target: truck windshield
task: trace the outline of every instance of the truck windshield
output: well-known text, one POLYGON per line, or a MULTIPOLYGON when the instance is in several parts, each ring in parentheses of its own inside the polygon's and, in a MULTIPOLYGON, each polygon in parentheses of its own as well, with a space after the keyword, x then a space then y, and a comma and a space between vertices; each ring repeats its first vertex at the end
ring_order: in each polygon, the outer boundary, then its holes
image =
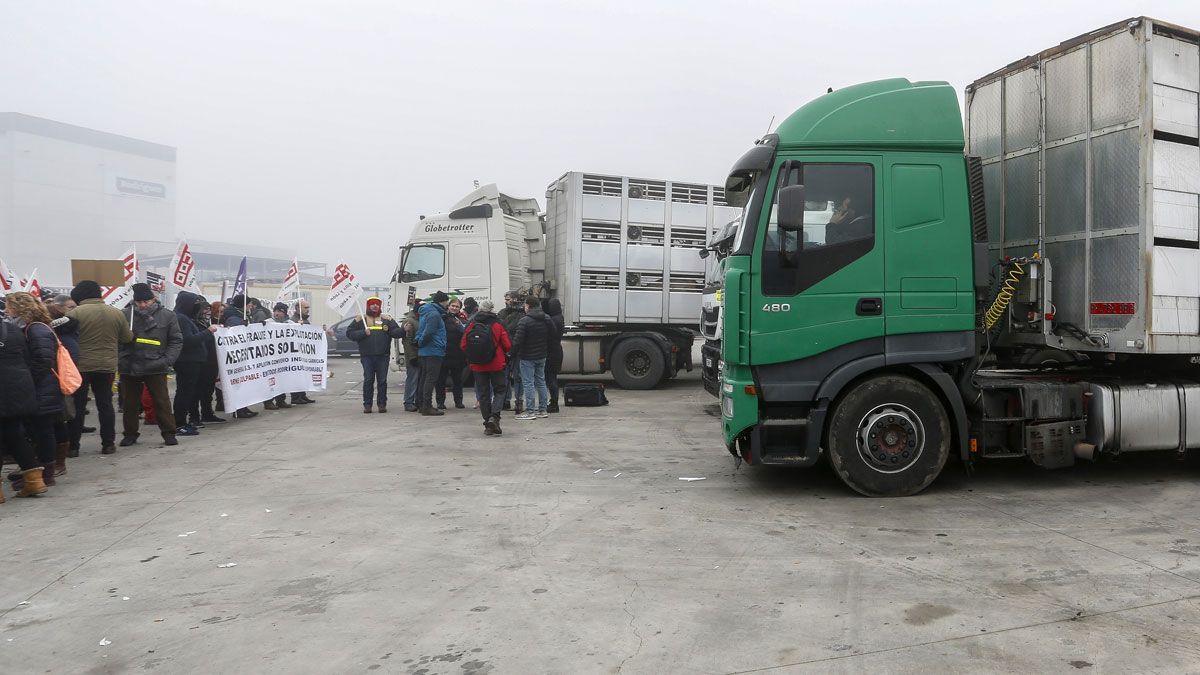
POLYGON ((445 248, 441 245, 413 245, 406 248, 401 265, 400 278, 401 283, 409 283, 440 278, 445 274, 445 248))
MULTIPOLYGON (((762 174, 756 174, 747 180, 750 186, 744 196, 744 202, 742 206, 742 211, 736 220, 736 231, 731 250, 737 250, 742 248, 744 236, 747 228, 746 225, 749 219, 753 217, 749 212, 755 203, 755 198, 758 192, 763 189, 764 180, 761 180, 762 174)), ((739 195, 738 200, 740 201, 743 197, 739 195)))

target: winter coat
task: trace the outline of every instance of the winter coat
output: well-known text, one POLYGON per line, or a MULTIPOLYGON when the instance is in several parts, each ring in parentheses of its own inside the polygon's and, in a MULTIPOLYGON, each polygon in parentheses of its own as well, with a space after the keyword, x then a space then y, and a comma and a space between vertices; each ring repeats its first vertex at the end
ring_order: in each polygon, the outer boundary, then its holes
POLYGON ((23 330, 16 323, 0 317, 0 418, 22 417, 38 413, 33 377, 30 368, 30 352, 23 330))
POLYGON ((370 327, 365 324, 361 317, 351 322, 346 331, 347 338, 353 340, 358 343, 360 356, 368 356, 391 355, 392 340, 403 337, 403 329, 392 319, 372 318, 370 327))
POLYGON ((458 316, 447 313, 444 317, 444 322, 446 330, 446 352, 443 363, 448 366, 460 368, 466 365, 466 356, 460 344, 465 336, 464 325, 458 316))
POLYGON ((77 367, 80 359, 80 351, 78 331, 79 323, 73 318, 65 316, 54 320, 51 324, 63 345, 66 347, 77 367))
POLYGON ((207 360, 207 343, 214 343, 213 334, 199 326, 193 318, 195 306, 200 296, 187 291, 181 291, 177 297, 174 309, 182 338, 182 346, 176 363, 204 364, 207 360))
POLYGON ((414 363, 418 358, 418 349, 416 341, 416 336, 419 326, 419 317, 416 311, 411 310, 402 317, 401 326, 404 334, 402 340, 402 344, 406 363, 414 363))
POLYGON ((562 337, 565 332, 565 322, 560 301, 556 298, 546 301, 546 313, 552 322, 554 326, 550 332, 548 346, 548 365, 555 365, 556 372, 560 367, 563 359, 562 337))
POLYGON ((515 336, 518 324, 521 318, 525 316, 522 306, 516 306, 512 307, 505 307, 496 314, 510 336, 515 336))
POLYGON ((471 371, 476 372, 496 372, 503 371, 506 366, 506 355, 512 351, 512 344, 508 333, 501 322, 495 314, 482 312, 478 312, 473 320, 466 328, 459 345, 464 354, 467 347, 467 336, 471 331, 476 323, 490 323, 493 339, 497 347, 492 361, 487 364, 468 364, 471 371))
POLYGON ((440 304, 430 302, 421 305, 419 312, 420 317, 416 339, 419 357, 442 357, 446 355, 447 338, 444 320, 445 310, 440 304))
POLYGON ((80 358, 77 365, 79 372, 116 373, 118 365, 118 347, 133 340, 127 316, 117 309, 106 305, 100 298, 90 298, 82 301, 69 315, 79 323, 80 358))
POLYGON ((513 353, 515 359, 534 361, 548 358, 550 335, 553 323, 541 309, 537 308, 527 312, 525 316, 518 322, 516 335, 513 340, 513 353))
POLYGON ((35 389, 36 407, 35 415, 45 415, 62 413, 63 396, 55 370, 57 366, 58 340, 52 328, 45 323, 33 323, 25 326, 24 331, 30 354, 29 363, 35 389))
POLYGON ((137 376, 166 374, 179 356, 182 348, 183 339, 176 314, 164 307, 156 301, 147 311, 139 310, 132 304, 124 310, 127 322, 131 311, 133 315, 133 341, 120 347, 120 372, 125 375, 137 376))
POLYGON ((221 324, 226 327, 233 327, 246 325, 245 316, 240 308, 230 305, 224 309, 221 319, 221 324))

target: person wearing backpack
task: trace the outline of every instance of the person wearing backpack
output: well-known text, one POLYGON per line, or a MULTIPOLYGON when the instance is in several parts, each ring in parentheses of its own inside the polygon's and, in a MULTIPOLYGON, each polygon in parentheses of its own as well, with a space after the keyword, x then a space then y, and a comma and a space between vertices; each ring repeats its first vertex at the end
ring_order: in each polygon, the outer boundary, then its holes
POLYGON ((470 370, 474 373, 475 390, 484 424, 484 435, 501 435, 500 420, 506 397, 506 354, 512 351, 513 346, 508 333, 495 313, 494 304, 488 299, 480 303, 478 312, 467 327, 460 343, 470 370))
MULTIPOLYGON (((43 481, 44 469, 37 461, 36 455, 27 442, 25 424, 29 416, 37 411, 35 387, 30 368, 30 354, 23 330, 18 324, 0 313, 0 456, 12 456, 18 463, 22 480, 16 496, 21 497, 31 497, 44 493, 47 489, 43 481)), ((5 500, 0 490, 0 504, 5 500)))
MULTIPOLYGON (((25 420, 26 431, 34 443, 38 463, 43 467, 42 483, 54 487, 57 443, 55 428, 63 412, 63 394, 55 371, 58 366, 58 339, 50 325, 51 319, 44 305, 30 293, 18 292, 6 296, 6 313, 20 327, 28 345, 29 353, 29 365, 34 385, 35 410, 25 420)), ((27 479, 25 472, 9 475, 16 489, 27 479)))

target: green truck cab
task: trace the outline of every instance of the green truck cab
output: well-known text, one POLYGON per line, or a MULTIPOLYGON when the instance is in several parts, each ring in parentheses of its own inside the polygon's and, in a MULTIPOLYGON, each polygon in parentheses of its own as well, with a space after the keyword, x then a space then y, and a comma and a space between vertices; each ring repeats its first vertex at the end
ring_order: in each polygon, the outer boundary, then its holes
POLYGON ((808 466, 816 462, 821 446, 852 441, 847 436, 865 433, 878 452, 830 453, 836 466, 850 459, 867 467, 837 467, 852 474, 855 489, 874 494, 908 493, 924 487, 941 470, 952 444, 967 441, 945 408, 960 406, 953 372, 976 354, 975 256, 964 138, 957 96, 950 84, 892 79, 858 85, 828 93, 799 109, 737 162, 727 182, 727 194, 743 205, 741 224, 727 262, 721 403, 724 437, 731 452, 749 462, 808 466), (864 397, 864 382, 896 391, 894 396, 864 397), (861 394, 847 404, 846 395, 861 394))

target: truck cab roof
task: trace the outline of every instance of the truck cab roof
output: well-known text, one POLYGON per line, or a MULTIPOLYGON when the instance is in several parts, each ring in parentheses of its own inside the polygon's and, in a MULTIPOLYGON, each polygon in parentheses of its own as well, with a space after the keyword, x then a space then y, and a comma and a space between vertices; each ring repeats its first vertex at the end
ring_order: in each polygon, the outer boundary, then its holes
POLYGON ((893 149, 962 152, 964 145, 964 132, 957 94, 951 85, 941 81, 913 82, 900 77, 855 85, 832 91, 809 102, 786 118, 776 131, 779 149, 826 148, 844 150, 873 149, 893 149))

